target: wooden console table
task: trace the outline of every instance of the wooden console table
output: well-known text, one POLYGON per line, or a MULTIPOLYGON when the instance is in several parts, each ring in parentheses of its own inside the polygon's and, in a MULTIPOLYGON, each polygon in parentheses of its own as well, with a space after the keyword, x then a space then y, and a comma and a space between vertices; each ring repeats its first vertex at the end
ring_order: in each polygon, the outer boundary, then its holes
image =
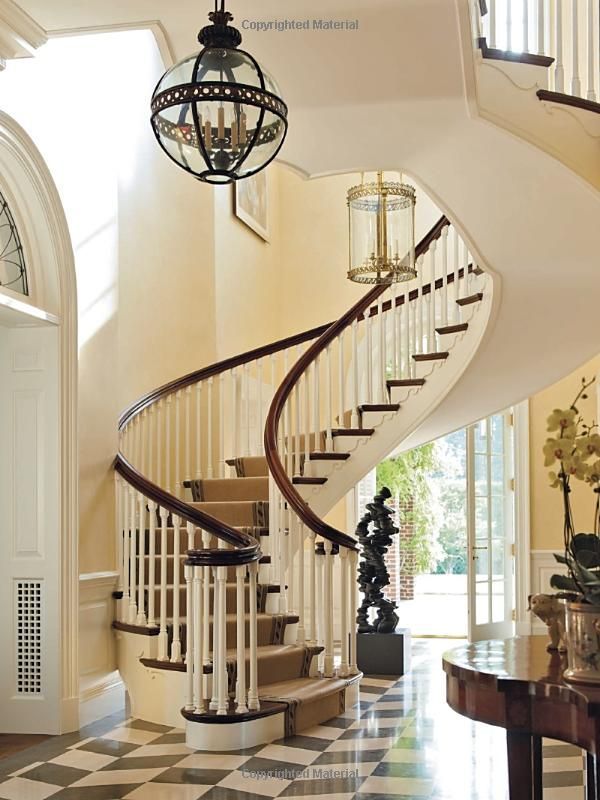
POLYGON ((564 655, 546 653, 547 636, 529 636, 500 641, 484 641, 459 647, 446 653, 443 658, 447 687, 447 703, 457 712, 471 719, 502 727, 507 730, 507 744, 510 800, 542 800, 542 771, 541 738, 548 737, 576 745, 587 751, 587 800, 600 800, 600 771, 597 766, 597 758, 600 753, 600 689, 580 684, 568 684, 561 678, 566 665, 564 655))

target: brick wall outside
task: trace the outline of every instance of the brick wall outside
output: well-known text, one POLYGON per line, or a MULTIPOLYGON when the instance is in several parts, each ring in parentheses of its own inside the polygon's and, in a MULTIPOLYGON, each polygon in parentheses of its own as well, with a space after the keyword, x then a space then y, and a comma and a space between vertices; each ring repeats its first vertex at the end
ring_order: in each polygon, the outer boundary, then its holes
POLYGON ((413 507, 412 499, 401 501, 398 506, 397 499, 393 498, 388 502, 395 509, 394 524, 399 528, 400 534, 394 537, 393 543, 386 555, 386 563, 390 576, 390 583, 385 590, 385 597, 396 602, 414 599, 415 556, 410 552, 413 533, 413 523, 405 518, 411 514, 413 507), (401 522, 398 521, 398 512, 400 512, 401 522))

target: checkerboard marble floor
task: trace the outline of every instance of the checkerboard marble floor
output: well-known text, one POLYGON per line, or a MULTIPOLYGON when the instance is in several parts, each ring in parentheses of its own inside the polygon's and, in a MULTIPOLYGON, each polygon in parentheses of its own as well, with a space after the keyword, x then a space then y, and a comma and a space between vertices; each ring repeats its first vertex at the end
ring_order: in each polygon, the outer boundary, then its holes
MULTIPOLYGON (((449 643, 417 641, 414 646, 413 671, 399 681, 367 677, 361 685, 361 705, 337 718, 294 737, 239 752, 218 754, 195 752, 185 747, 183 731, 116 716, 97 722, 78 733, 54 738, 0 762, 0 799, 5 800, 185 800, 261 800, 278 797, 332 800, 422 800, 507 800, 505 741, 502 731, 468 721, 452 712, 445 704, 440 655, 449 643)), ((544 800, 583 800, 582 758, 580 750, 550 741, 544 747, 544 800)))

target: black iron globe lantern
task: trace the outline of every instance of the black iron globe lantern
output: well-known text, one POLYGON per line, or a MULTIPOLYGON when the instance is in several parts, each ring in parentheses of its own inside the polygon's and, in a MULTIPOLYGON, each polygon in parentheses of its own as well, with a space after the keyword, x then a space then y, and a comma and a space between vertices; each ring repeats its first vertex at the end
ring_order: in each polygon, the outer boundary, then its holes
POLYGON ((249 53, 238 48, 243 38, 239 31, 229 24, 234 18, 225 8, 225 0, 215 0, 215 10, 208 15, 212 24, 201 29, 198 39, 204 48, 198 53, 183 60, 167 71, 156 86, 151 103, 153 129, 160 146, 174 162, 201 181, 216 184, 224 184, 248 177, 262 170, 275 158, 282 146, 287 132, 287 106, 280 97, 276 83, 249 53))

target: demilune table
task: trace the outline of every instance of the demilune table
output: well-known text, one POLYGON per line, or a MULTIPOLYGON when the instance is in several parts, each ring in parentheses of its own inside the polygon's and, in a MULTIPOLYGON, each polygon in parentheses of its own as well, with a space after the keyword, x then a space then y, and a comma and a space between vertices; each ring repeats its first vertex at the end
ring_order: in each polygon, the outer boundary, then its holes
POLYGON ((451 708, 470 719, 506 728, 510 800, 542 800, 542 760, 541 739, 546 736, 579 746, 587 752, 587 800, 600 800, 600 772, 597 765, 598 747, 600 732, 600 687, 565 682, 562 677, 566 664, 566 656, 545 651, 549 639, 545 636, 526 636, 503 640, 484 641, 465 645, 447 652, 443 657, 443 667, 446 674, 447 701, 451 708))

